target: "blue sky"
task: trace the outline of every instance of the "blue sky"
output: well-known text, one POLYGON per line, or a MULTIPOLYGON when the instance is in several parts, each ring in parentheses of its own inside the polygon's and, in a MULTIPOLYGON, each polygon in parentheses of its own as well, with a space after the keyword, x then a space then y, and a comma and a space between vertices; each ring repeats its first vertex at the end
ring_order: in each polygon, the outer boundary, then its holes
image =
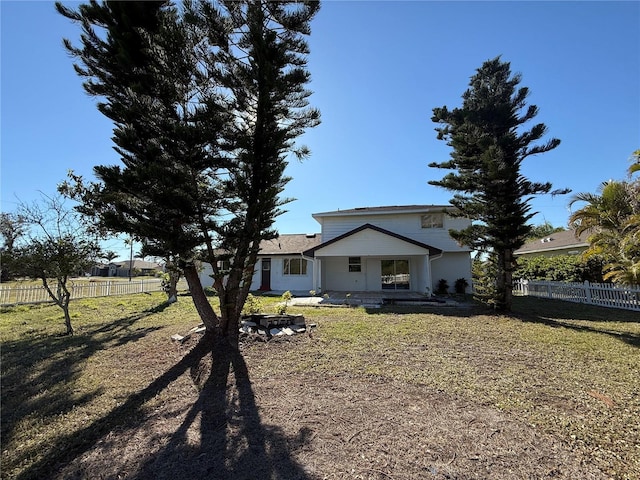
MULTIPOLYGON (((276 224, 282 234, 320 231, 311 213, 365 206, 447 203, 452 193, 426 184, 447 172, 427 167, 429 162, 447 160, 450 151, 444 142, 437 140, 431 117, 434 106, 459 107, 470 78, 484 61, 499 55, 523 76, 521 85, 531 88, 530 102, 541 109, 534 122, 546 123, 550 136, 563 141, 556 150, 524 161, 523 173, 533 181, 551 181, 555 187, 594 192, 605 179, 624 179, 630 154, 640 146, 640 2, 478 2, 326 1, 311 27, 309 67, 312 75, 312 103, 322 111, 322 124, 301 139, 312 151, 311 158, 302 163, 292 159, 287 174, 293 177, 284 194, 296 198, 276 224)), ((95 108, 96 101, 85 94, 62 45, 62 37, 77 39, 78 27, 56 13, 52 2, 0 1, 1 31, 1 211, 13 211, 18 200, 31 201, 39 190, 51 194, 70 168, 90 178, 93 165, 118 163, 118 157, 111 147, 111 125, 95 108)), ((557 226, 567 225, 569 197, 542 196, 533 200, 534 224, 547 220, 557 226)), ((109 248, 125 251, 116 241, 109 248)))

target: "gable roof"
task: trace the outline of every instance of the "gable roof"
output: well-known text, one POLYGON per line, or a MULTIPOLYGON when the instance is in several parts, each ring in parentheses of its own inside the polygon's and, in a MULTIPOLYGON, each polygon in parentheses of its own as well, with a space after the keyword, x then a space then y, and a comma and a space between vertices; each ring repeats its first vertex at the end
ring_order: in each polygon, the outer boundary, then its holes
POLYGON ((314 218, 319 217, 329 217, 342 216, 363 215, 386 214, 411 213, 421 213, 438 212, 451 211, 455 210, 455 207, 448 205, 407 205, 403 206, 389 206, 367 207, 362 207, 350 209, 316 213, 312 215, 314 218))
POLYGON ((316 246, 303 252, 305 256, 313 257, 316 251, 320 249, 340 241, 355 234, 368 229, 384 234, 428 250, 430 256, 442 253, 442 250, 412 239, 379 227, 367 223, 348 232, 316 246))
POLYGON ((527 242, 524 246, 514 252, 514 254, 519 255, 529 253, 547 252, 557 250, 563 250, 573 248, 585 248, 589 246, 587 239, 590 233, 584 232, 577 238, 574 230, 564 230, 566 231, 556 232, 542 238, 527 242))
POLYGON ((321 244, 321 236, 318 232, 311 234, 280 234, 277 238, 269 240, 263 240, 260 244, 260 248, 259 255, 299 255, 306 250, 313 248, 321 244))

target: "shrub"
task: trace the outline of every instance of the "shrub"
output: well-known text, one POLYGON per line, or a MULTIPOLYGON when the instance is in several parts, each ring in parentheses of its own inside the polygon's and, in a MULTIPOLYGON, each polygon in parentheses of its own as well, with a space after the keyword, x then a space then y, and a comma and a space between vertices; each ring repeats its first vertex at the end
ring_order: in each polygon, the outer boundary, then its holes
POLYGON ((464 294, 466 291, 466 289, 469 285, 468 281, 464 278, 459 278, 455 281, 454 285, 454 289, 457 294, 464 294))
POLYGON ((438 294, 447 294, 449 290, 449 286, 447 280, 445 279, 440 279, 438 282, 437 287, 435 293, 438 294))
POLYGON ((291 300, 292 296, 291 291, 287 291, 283 293, 281 298, 283 303, 279 303, 276 307, 276 313, 280 315, 285 315, 287 311, 288 306, 288 302, 291 300))
POLYGON ((549 257, 540 256, 532 257, 524 257, 518 258, 518 266, 514 274, 514 279, 540 280, 549 281, 574 282, 582 282, 586 280, 593 282, 602 282, 602 259, 595 256, 590 257, 588 260, 584 260, 581 255, 557 255, 549 257))
POLYGON ((472 276, 474 287, 474 299, 491 307, 495 305, 496 289, 496 284, 495 280, 496 276, 496 270, 495 263, 491 261, 490 255, 489 258, 485 260, 474 258, 472 265, 472 276))
POLYGON ((256 297, 250 293, 249 293, 245 302, 242 312, 243 314, 247 315, 260 313, 263 309, 263 304, 260 298, 256 297))

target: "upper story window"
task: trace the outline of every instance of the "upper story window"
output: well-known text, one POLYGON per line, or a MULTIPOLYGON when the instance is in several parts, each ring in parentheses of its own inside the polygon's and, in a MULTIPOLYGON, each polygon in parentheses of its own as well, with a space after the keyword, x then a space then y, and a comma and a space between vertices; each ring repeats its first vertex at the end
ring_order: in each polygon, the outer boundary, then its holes
POLYGON ((348 262, 349 260, 348 271, 351 272, 361 272, 361 257, 349 257, 348 262))
POLYGON ((430 213, 422 215, 421 220, 421 224, 422 228, 443 228, 444 224, 444 213, 430 213))
POLYGON ((283 275, 307 275, 307 260, 300 258, 285 258, 283 261, 283 275))

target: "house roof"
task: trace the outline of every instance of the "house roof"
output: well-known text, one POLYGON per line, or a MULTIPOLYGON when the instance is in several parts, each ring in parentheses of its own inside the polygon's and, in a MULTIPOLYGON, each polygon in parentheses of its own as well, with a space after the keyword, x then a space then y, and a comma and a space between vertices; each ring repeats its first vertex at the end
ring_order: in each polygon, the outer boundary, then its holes
POLYGON ((513 253, 519 255, 530 253, 547 252, 557 250, 563 250, 573 248, 585 248, 590 245, 587 241, 588 233, 584 232, 577 238, 574 230, 564 230, 566 231, 556 232, 542 238, 528 242, 522 247, 513 253))
POLYGON ((371 224, 365 224, 363 225, 321 244, 314 247, 303 252, 304 255, 313 257, 317 250, 338 242, 344 239, 362 231, 368 229, 393 237, 428 250, 429 255, 437 255, 443 252, 442 250, 412 239, 401 235, 371 224))
POLYGON ((411 213, 418 213, 439 212, 456 210, 450 205, 405 205, 403 206, 389 206, 367 207, 362 207, 350 209, 316 213, 312 215, 314 218, 319 217, 329 217, 342 216, 363 215, 386 214, 411 213))
MULTIPOLYGON (((163 268, 159 264, 152 262, 145 261, 137 259, 134 259, 132 263, 134 268, 139 269, 159 269, 163 268)), ((123 261, 113 262, 113 264, 117 267, 122 269, 129 268, 130 261, 128 260, 123 261)))
POLYGON ((260 244, 260 255, 299 255, 304 251, 315 247, 321 244, 321 235, 318 233, 310 234, 280 234, 277 238, 270 240, 263 240, 260 244))

